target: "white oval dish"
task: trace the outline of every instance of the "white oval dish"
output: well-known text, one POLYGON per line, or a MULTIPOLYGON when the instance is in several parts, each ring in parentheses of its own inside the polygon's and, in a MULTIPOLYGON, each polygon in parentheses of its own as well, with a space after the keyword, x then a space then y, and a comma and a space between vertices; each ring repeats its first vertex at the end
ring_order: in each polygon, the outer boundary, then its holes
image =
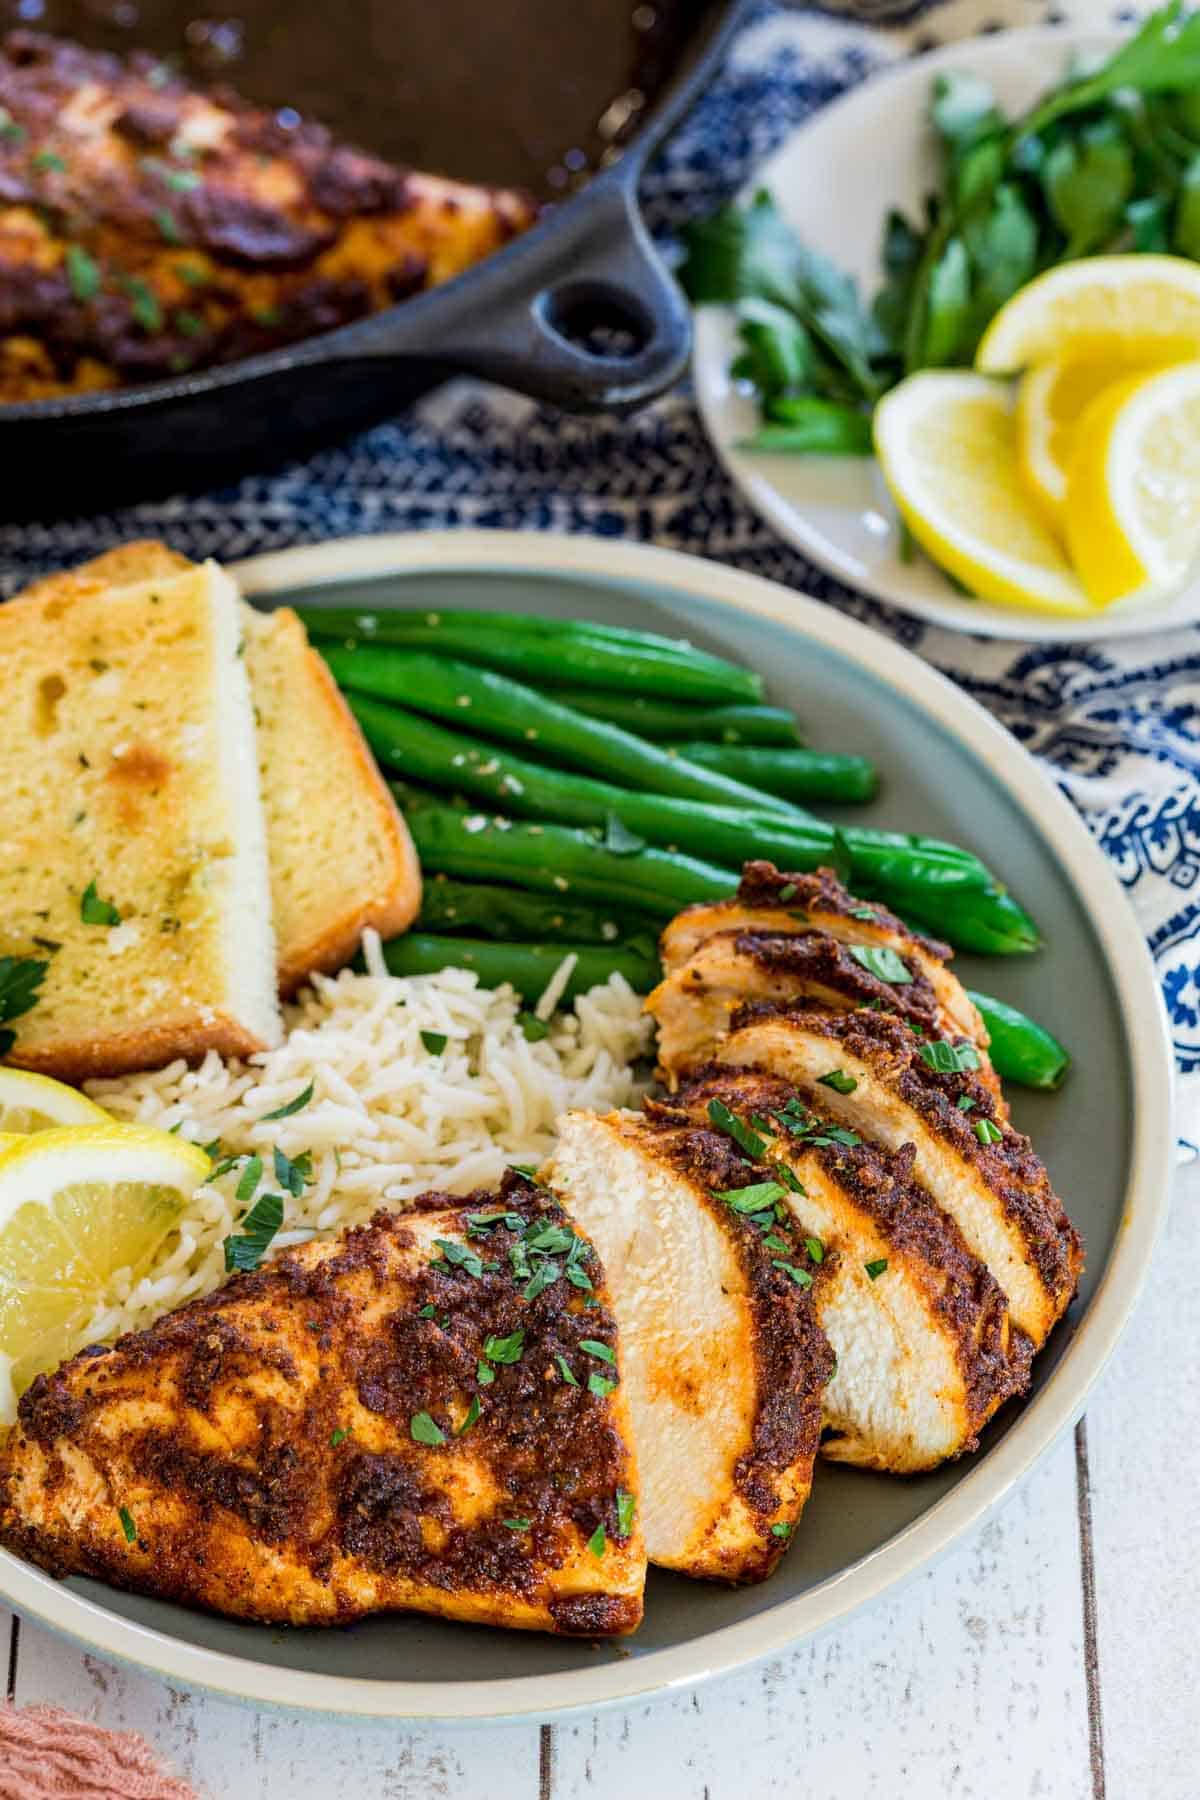
MULTIPOLYGON (((707 431, 725 467, 748 501, 787 541, 836 578, 882 601, 903 607, 931 623, 981 635, 1024 641, 1092 641, 1178 628, 1200 621, 1200 577, 1163 601, 1119 604, 1085 619, 1060 618, 965 598, 922 554, 903 560, 895 509, 874 459, 753 454, 737 448, 758 426, 757 406, 728 376, 738 347, 732 308, 705 306, 697 312, 693 372, 697 400, 707 431)), ((919 218, 924 195, 936 186, 936 154, 927 122, 931 84, 938 73, 955 69, 979 75, 992 85, 1002 110, 1013 114, 1033 104, 1076 52, 1108 54, 1122 39, 1113 35, 1041 26, 959 42, 887 69, 820 112, 785 141, 748 184, 747 194, 766 187, 801 238, 855 278, 867 300, 880 286, 880 244, 884 219, 893 208, 919 218)))
POLYGON ((830 738, 838 726, 878 760, 892 784, 870 821, 953 832, 1014 872, 1052 941, 1043 957, 987 962, 988 985, 1070 1037, 1078 1059, 1070 1084, 1060 1097, 1015 1096, 1016 1116, 1044 1143, 1053 1176, 1090 1240, 1091 1261, 1082 1296, 1044 1354, 1034 1393, 989 1429, 981 1453, 933 1476, 902 1483, 829 1467, 819 1469, 811 1513, 777 1576, 760 1588, 731 1591, 655 1576, 643 1632, 623 1646, 594 1646, 397 1618, 338 1632, 279 1632, 212 1618, 76 1580, 62 1583, 0 1552, 0 1598, 104 1655, 133 1662, 169 1679, 251 1702, 363 1717, 489 1720, 627 1702, 731 1670, 832 1625, 919 1571, 1000 1503, 1079 1414, 1135 1303, 1166 1208, 1174 1150, 1171 1052, 1153 966, 1114 876, 1080 820, 1027 754, 978 706, 918 659, 833 611, 773 583, 680 554, 610 541, 511 533, 449 532, 350 540, 258 558, 239 569, 247 593, 268 604, 305 590, 359 605, 485 605, 601 617, 690 633, 765 670, 774 697, 791 701, 830 738))

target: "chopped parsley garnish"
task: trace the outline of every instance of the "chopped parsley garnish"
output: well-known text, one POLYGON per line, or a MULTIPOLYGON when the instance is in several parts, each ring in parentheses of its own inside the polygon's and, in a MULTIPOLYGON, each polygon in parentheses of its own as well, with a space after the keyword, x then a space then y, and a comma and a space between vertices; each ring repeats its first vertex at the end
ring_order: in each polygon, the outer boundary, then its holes
POLYGON ((616 1354, 610 1346, 594 1339, 582 1339, 579 1343, 579 1348, 591 1356, 608 1364, 616 1364, 616 1354))
POLYGON ((494 1268, 494 1264, 485 1265, 478 1253, 467 1246, 450 1240, 435 1238, 434 1243, 442 1256, 432 1262, 431 1267, 445 1273, 457 1267, 470 1277, 477 1279, 483 1275, 485 1267, 494 1268))
POLYGON ((247 1161, 235 1190, 235 1200, 244 1205, 251 1200, 259 1185, 263 1174, 263 1165, 261 1156, 255 1153, 247 1161))
POLYGON ((162 173, 162 178, 168 187, 177 192, 183 192, 192 190, 199 186, 202 178, 194 171, 190 170, 164 169, 162 173))
POLYGON ((146 331, 152 333, 162 330, 164 318, 160 302, 150 287, 142 279, 131 277, 125 280, 123 284, 131 299, 131 310, 134 320, 146 331))
POLYGON ((543 1040, 549 1035, 550 1028, 548 1023, 539 1018, 533 1012, 521 1011, 517 1016, 517 1022, 527 1042, 535 1042, 543 1040))
POLYGON ((557 1255, 572 1248, 576 1240, 574 1232, 567 1227, 553 1222, 536 1222, 526 1230, 524 1242, 527 1250, 532 1253, 541 1252, 548 1255, 557 1255))
POLYGON ((515 1517, 502 1520, 504 1528, 517 1532, 525 1532, 531 1528, 531 1520, 526 1517, 515 1517))
POLYGON ((957 1109, 963 1112, 967 1112, 973 1109, 976 1104, 976 1100, 970 1095, 964 1094, 959 1096, 956 1102, 957 1109))
POLYGON ((528 1180, 536 1183, 537 1177, 537 1165, 513 1164, 509 1166, 514 1172, 523 1176, 528 1180))
POLYGON ((166 207, 156 211, 154 215, 154 221, 164 241, 173 245, 181 245, 184 241, 184 237, 174 216, 166 207))
POLYGON ((314 1092, 315 1083, 311 1080, 307 1087, 291 1101, 281 1107, 262 1116, 261 1122, 267 1122, 279 1120, 293 1115, 304 1109, 312 1100, 314 1092))
POLYGON ((852 945, 850 949, 851 954, 860 965, 879 979, 893 985, 907 985, 913 982, 912 973, 896 951, 888 946, 852 945))
POLYGON ((563 1380, 568 1385, 578 1388, 580 1384, 565 1357, 562 1353, 555 1353, 555 1360, 563 1380))
POLYGON ((580 1264, 591 1255, 590 1246, 582 1239, 576 1237, 569 1252, 564 1269, 565 1278, 574 1286, 590 1294, 593 1290, 594 1284, 580 1264))
POLYGON ((425 1049, 432 1055, 440 1055, 445 1049, 449 1039, 446 1034, 422 1029, 419 1034, 425 1049))
POLYGON ((42 151, 35 155, 32 161, 32 166, 40 172, 65 172, 67 167, 65 160, 55 152, 49 151, 42 151))
POLYGON ((786 1522, 781 1521, 772 1525, 771 1530, 772 1535, 777 1537, 786 1539, 792 1534, 793 1526, 786 1522))
POLYGON ((866 1262, 864 1268, 872 1282, 888 1269, 888 1259, 882 1258, 866 1262))
POLYGON ((774 1115, 779 1126, 791 1136, 803 1139, 805 1143, 817 1147, 836 1145, 847 1147, 858 1147, 862 1140, 855 1133, 846 1128, 827 1124, 808 1111, 798 1099, 792 1099, 774 1115))
POLYGON ((131 1544, 135 1542, 137 1537, 137 1529, 132 1514, 127 1507, 121 1506, 118 1515, 126 1542, 131 1544))
POLYGON ((975 1122, 974 1129, 976 1137, 981 1144, 986 1146, 1001 1141, 1003 1134, 1002 1130, 991 1120, 987 1118, 981 1118, 975 1122))
POLYGON ((592 1555, 598 1559, 604 1556, 607 1545, 607 1533, 603 1520, 596 1528, 588 1541, 587 1546, 592 1555))
POLYGON ((789 1190, 800 1195, 806 1195, 806 1189, 788 1165, 783 1163, 776 1163, 776 1167, 779 1178, 789 1190))
POLYGON ((507 1230, 518 1231, 522 1229, 526 1222, 522 1214, 512 1212, 501 1212, 490 1214, 475 1214, 465 1215, 469 1235, 483 1233, 502 1223, 507 1230))
POLYGON ((341 1428, 339 1427, 332 1432, 330 1438, 330 1446, 336 1448, 350 1436, 350 1432, 348 1428, 341 1428))
POLYGON ((789 882, 779 889, 776 898, 779 904, 786 904, 793 899, 797 891, 797 883, 789 882))
POLYGON ((796 1285, 803 1288, 811 1286, 813 1278, 810 1273, 783 1259, 772 1258, 772 1266, 789 1276, 796 1285))
POLYGON ((786 1196, 786 1188, 777 1181, 765 1181, 741 1188, 729 1190, 715 1190, 715 1197, 723 1201, 739 1214, 747 1215, 772 1207, 786 1196))
POLYGON ((460 1437, 468 1432, 477 1422, 481 1415, 482 1409, 480 1400, 478 1395, 473 1395, 468 1410, 461 1425, 457 1429, 456 1435, 460 1437))
POLYGON ((0 140, 13 143, 23 142, 27 135, 26 128, 18 122, 14 120, 7 108, 0 107, 0 140))
POLYGON ((618 1489, 616 1493, 616 1503, 619 1534, 623 1537, 628 1537, 632 1529, 636 1513, 636 1496, 627 1490, 618 1489))
POLYGON ((176 310, 174 317, 174 326, 179 333, 187 337, 195 337, 201 335, 205 329, 205 322, 202 316, 192 311, 186 309, 176 310))
POLYGON ((422 1411, 413 1415, 410 1421, 410 1432, 413 1440, 429 1446, 441 1446, 447 1442, 445 1434, 428 1412, 422 1411))
POLYGON ((242 1223, 242 1233, 226 1237, 223 1244, 226 1272, 251 1271, 257 1268, 270 1244, 282 1225, 284 1213, 283 1197, 269 1192, 259 1197, 242 1223))
POLYGON ((525 1334, 523 1327, 519 1327, 507 1337, 488 1336, 483 1346, 483 1355, 491 1364, 514 1364, 520 1360, 523 1351, 525 1334))
MULTIPOLYGON (((0 1025, 28 1013, 35 1004, 38 993, 49 967, 48 960, 0 956, 0 1025)), ((0 1055, 6 1055, 16 1041, 16 1034, 8 1030, 0 1030, 0 1055)))
POLYGON ((243 1158, 239 1155, 231 1155, 218 1161, 205 1179, 205 1184, 215 1181, 234 1169, 243 1158))
POLYGON ((527 1302, 535 1299, 559 1277, 561 1270, 557 1262, 547 1259, 536 1268, 522 1292, 522 1296, 527 1302))
POLYGON ((724 1103, 717 1099, 709 1101, 707 1112, 709 1120, 716 1129, 731 1138, 751 1159, 760 1160, 766 1148, 764 1140, 742 1123, 724 1103))
POLYGON ((866 907, 853 908, 850 916, 858 920, 867 922, 878 923, 878 916, 872 908, 866 907))
POLYGON ((98 292, 101 284, 101 273, 99 265, 79 244, 68 244, 64 254, 64 262, 68 281, 73 297, 82 304, 92 300, 98 292))
POLYGON ((820 1239, 810 1236, 805 1239, 805 1246, 811 1260, 818 1265, 824 1262, 824 1245, 820 1239))
POLYGON ((437 1309, 434 1304, 429 1303, 419 1309, 417 1316, 424 1319, 436 1319, 437 1315, 437 1309))
POLYGON ((858 1083, 856 1078, 848 1074, 840 1068, 836 1068, 819 1077, 817 1082, 842 1095, 848 1095, 856 1090, 858 1083))
POLYGON ((188 264, 174 265, 174 272, 181 281, 190 286, 197 287, 207 284, 209 279, 207 271, 188 264))
POLYGON ((587 1386, 589 1391, 599 1397, 607 1397, 617 1386, 616 1380, 603 1376, 596 1372, 592 1372, 588 1374, 587 1386))
POLYGON ((646 840, 629 830, 614 811, 609 811, 606 816, 604 832, 601 842, 601 847, 617 857, 633 856, 646 848, 646 840))
POLYGON ((946 1040, 928 1040, 918 1045, 918 1054, 930 1069, 941 1074, 962 1073, 980 1068, 980 1058, 977 1049, 971 1043, 954 1044, 946 1040))
POLYGON ((477 1363, 476 1376, 477 1382, 482 1386, 491 1385, 495 1379, 495 1370, 488 1364, 481 1360, 477 1363))
POLYGON ((121 923, 121 913, 112 902, 104 899, 98 894, 96 880, 92 879, 84 891, 80 903, 80 920, 87 925, 114 927, 121 923))
POLYGON ((312 1179, 311 1152, 305 1152, 294 1159, 289 1159, 277 1145, 273 1150, 273 1161, 275 1177, 281 1186, 296 1198, 302 1197, 305 1185, 312 1179))

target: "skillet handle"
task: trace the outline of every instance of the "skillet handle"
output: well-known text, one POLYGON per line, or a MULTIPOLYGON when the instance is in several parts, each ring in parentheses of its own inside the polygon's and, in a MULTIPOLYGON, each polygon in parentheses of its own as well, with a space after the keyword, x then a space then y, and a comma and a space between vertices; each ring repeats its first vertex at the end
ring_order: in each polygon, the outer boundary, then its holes
POLYGON ((559 226, 540 246, 528 239, 534 287, 528 277, 495 296, 481 321, 478 307, 445 324, 431 353, 450 370, 489 379, 571 412, 623 411, 638 407, 669 388, 685 370, 691 347, 691 320, 687 301, 655 250, 641 218, 629 183, 612 181, 566 235, 559 226))

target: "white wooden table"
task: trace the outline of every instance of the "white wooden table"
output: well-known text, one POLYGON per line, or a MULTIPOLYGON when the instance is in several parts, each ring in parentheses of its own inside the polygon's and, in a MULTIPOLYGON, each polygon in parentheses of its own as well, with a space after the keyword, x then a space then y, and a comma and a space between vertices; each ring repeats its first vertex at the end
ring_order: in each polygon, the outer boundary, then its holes
POLYGON ((1179 1175, 1171 1220, 1142 1303, 1077 1432, 1050 1455, 1009 1505, 935 1569, 834 1633, 743 1674, 664 1701, 569 1723, 461 1730, 314 1723, 298 1716, 256 1714, 112 1665, 66 1645, 29 1622, 0 1620, 0 1643, 10 1630, 8 1689, 17 1702, 54 1701, 111 1726, 134 1726, 211 1800, 316 1800, 345 1794, 363 1800, 680 1800, 1033 1800, 1199 1800, 1200 1681, 1193 1663, 1200 1595, 1196 1542, 1200 1513, 1200 1170, 1199 1165, 1179 1175))

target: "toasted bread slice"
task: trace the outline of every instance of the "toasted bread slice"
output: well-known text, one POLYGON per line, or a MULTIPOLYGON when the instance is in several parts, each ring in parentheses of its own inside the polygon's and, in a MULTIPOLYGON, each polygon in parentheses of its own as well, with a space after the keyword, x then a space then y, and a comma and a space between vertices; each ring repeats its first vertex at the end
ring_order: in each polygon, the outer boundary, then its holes
POLYGON ((337 969, 354 955, 365 927, 375 928, 384 938, 399 934, 413 922, 421 903, 420 869, 408 830, 353 717, 324 661, 310 646, 302 623, 290 608, 264 614, 246 605, 243 610, 247 665, 258 723, 260 764, 278 948, 280 992, 287 996, 315 970, 337 969))
POLYGON ((599 1261, 546 1194, 511 1176, 499 1195, 429 1196, 408 1216, 380 1212, 365 1228, 282 1252, 275 1261, 108 1348, 87 1350, 30 1387, 0 1458, 0 1543, 60 1575, 72 1572, 240 1618, 297 1625, 342 1625, 373 1612, 408 1608, 455 1619, 594 1637, 629 1632, 640 1622, 646 1565, 616 1327, 599 1261), (566 1263, 536 1245, 570 1245, 571 1268, 590 1282, 590 1294, 566 1280, 566 1263), (528 1296, 530 1263, 556 1275, 528 1296), (588 1370, 604 1370, 613 1380, 589 1385, 588 1370))
POLYGON ((546 1178, 595 1244, 606 1270, 621 1337, 623 1383, 628 1393, 641 1471, 642 1519, 649 1561, 694 1577, 746 1582, 769 1576, 787 1544, 809 1494, 820 1429, 823 1390, 833 1370, 833 1357, 814 1310, 811 1294, 826 1281, 785 1222, 769 1229, 721 1196, 770 1177, 747 1163, 727 1137, 629 1113, 567 1114, 546 1178))
POLYGON ((872 1013, 749 1006, 733 1016, 731 1032, 715 1047, 715 1061, 738 1068, 767 1069, 799 1087, 828 1116, 894 1151, 912 1146, 914 1178, 957 1224, 971 1250, 985 1263, 1006 1296, 1014 1320, 1038 1348, 1073 1297, 1083 1260, 1082 1245, 1031 1143, 1001 1115, 988 1088, 970 1068, 950 1072, 934 1067, 922 1051, 928 1047, 896 1019, 872 1013), (841 1077, 830 1086, 830 1071, 841 1077))
MULTIPOLYGON (((265 812, 281 995, 291 995, 314 970, 332 970, 349 960, 368 926, 387 938, 408 928, 422 901, 419 864, 405 823, 324 661, 309 646, 303 626, 290 608, 267 614, 243 604, 246 662, 257 719, 261 793, 265 812)), ((52 576, 28 589, 22 598, 57 593, 99 593, 194 566, 161 541, 143 540, 116 547, 76 569, 52 576)))
POLYGON ((279 1030, 266 847, 249 685, 240 653, 240 604, 231 579, 212 563, 109 592, 81 583, 48 588, 0 608, 0 664, 5 672, 6 714, 0 789, 0 954, 45 957, 48 966, 37 1003, 17 1024, 14 1063, 70 1079, 146 1067, 215 1050, 246 1055, 278 1041, 279 1030))
POLYGON ((894 1152, 861 1138, 804 1104, 795 1086, 760 1072, 721 1070, 707 1074, 682 1090, 676 1102, 653 1108, 663 1118, 705 1124, 714 1101, 762 1146, 770 1164, 784 1175, 779 1197, 828 1276, 814 1291, 814 1304, 838 1363, 824 1395, 822 1456, 900 1475, 926 1470, 977 1446, 978 1432, 1002 1402, 1027 1386, 1032 1348, 1023 1333, 1013 1331, 1004 1294, 951 1220, 912 1179, 912 1149, 894 1152))

